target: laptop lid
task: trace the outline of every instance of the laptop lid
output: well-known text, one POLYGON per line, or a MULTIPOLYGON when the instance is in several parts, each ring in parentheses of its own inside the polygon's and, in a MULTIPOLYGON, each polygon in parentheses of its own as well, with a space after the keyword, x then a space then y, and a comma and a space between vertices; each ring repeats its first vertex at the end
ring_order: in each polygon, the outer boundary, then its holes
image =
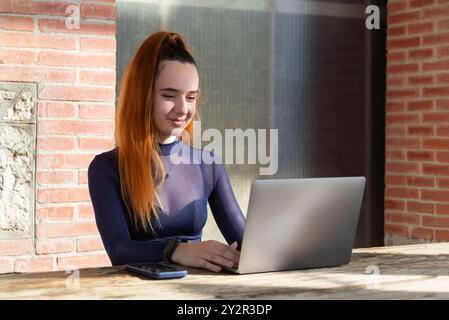
POLYGON ((366 177, 336 177, 328 178, 282 179, 256 180, 252 183, 240 259, 237 273, 250 273, 313 268, 336 266, 349 263, 355 237, 366 181, 366 177))

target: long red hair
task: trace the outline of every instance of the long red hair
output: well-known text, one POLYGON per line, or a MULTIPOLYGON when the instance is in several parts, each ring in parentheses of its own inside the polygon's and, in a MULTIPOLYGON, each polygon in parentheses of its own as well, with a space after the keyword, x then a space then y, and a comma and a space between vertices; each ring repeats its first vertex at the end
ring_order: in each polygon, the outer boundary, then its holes
MULTIPOLYGON (((115 143, 118 148, 118 163, 121 186, 121 194, 133 223, 137 228, 142 227, 146 232, 149 228, 154 232, 151 220, 153 216, 159 221, 157 205, 159 201, 158 188, 164 181, 165 175, 165 170, 159 155, 159 147, 157 137, 158 133, 154 124, 153 111, 153 92, 156 79, 158 75, 160 63, 165 60, 178 61, 184 63, 190 63, 198 67, 192 55, 191 49, 180 33, 161 31, 150 35, 139 47, 129 64, 122 80, 116 117, 115 134, 115 143)), ((180 139, 192 145, 193 133, 193 117, 180 137, 180 139)), ((196 118, 199 118, 198 108, 201 95, 201 90, 197 100, 197 109, 195 113, 196 118)))

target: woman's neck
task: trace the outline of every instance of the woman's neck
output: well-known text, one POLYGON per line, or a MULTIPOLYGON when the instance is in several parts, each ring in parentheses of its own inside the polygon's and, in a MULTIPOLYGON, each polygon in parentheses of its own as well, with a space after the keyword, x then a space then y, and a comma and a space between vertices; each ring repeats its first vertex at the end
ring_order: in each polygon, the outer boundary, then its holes
POLYGON ((158 139, 158 142, 161 144, 168 144, 173 142, 178 139, 177 138, 176 136, 170 136, 166 137, 162 137, 158 139))

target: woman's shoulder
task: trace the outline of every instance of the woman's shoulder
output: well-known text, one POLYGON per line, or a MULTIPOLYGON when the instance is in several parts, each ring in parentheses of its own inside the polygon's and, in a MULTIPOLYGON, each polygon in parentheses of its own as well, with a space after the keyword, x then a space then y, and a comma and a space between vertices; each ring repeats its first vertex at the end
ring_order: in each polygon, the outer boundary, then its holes
POLYGON ((90 169, 95 168, 105 168, 112 169, 116 167, 117 161, 118 147, 115 148, 98 154, 97 154, 90 163, 89 166, 90 169))

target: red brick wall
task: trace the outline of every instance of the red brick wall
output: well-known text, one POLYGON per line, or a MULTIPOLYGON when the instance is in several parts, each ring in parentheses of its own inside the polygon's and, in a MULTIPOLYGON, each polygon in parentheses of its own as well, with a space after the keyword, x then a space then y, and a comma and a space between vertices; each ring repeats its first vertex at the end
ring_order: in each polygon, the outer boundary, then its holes
POLYGON ((386 130, 385 224, 386 244, 393 244, 424 241, 449 241, 449 0, 389 0, 388 5, 386 130))
POLYGON ((36 188, 35 239, 13 240, 0 240, 0 273, 14 272, 34 272, 109 265, 109 261, 102 246, 95 223, 87 185, 87 167, 95 155, 113 147, 115 86, 115 0, 82 0, 66 1, 0 0, 0 81, 35 82, 39 87, 37 113, 36 188), (81 16, 79 29, 67 29, 65 21, 74 11, 66 12, 69 5, 79 5, 81 16))

